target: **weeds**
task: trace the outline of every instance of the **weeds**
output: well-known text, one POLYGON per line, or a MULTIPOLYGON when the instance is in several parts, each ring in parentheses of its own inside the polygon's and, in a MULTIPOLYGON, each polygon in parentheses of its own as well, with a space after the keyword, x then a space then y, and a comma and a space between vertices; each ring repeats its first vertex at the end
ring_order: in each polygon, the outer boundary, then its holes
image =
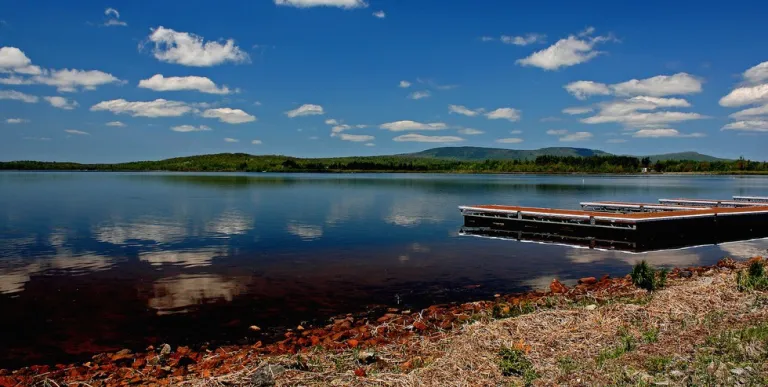
POLYGON ((636 347, 635 338, 623 327, 618 330, 620 340, 618 345, 600 352, 597 358, 598 365, 601 366, 608 360, 619 358, 624 354, 628 352, 633 351, 636 347))
POLYGON ((533 303, 527 302, 523 302, 516 306, 504 303, 498 303, 493 306, 492 312, 492 316, 497 319, 509 318, 514 317, 520 316, 526 314, 532 313, 536 311, 536 307, 533 303))
POLYGON ((556 360, 561 371, 565 375, 569 375, 578 369, 578 365, 574 359, 570 357, 566 356, 565 357, 561 357, 556 360))
POLYGON ((646 359, 645 363, 645 367, 650 373, 655 374, 666 372, 673 360, 669 357, 663 356, 651 356, 646 359))
POLYGON ((658 270, 654 268, 645 261, 644 260, 634 266, 630 275, 634 284, 636 286, 649 291, 654 291, 662 288, 666 285, 668 273, 667 269, 658 270))
POLYGON ((647 330, 643 331, 642 336, 644 342, 647 343, 654 343, 658 341, 659 328, 652 327, 647 330))
POLYGON ((530 360, 526 358, 524 351, 519 349, 505 347, 500 350, 499 355, 500 356, 499 365, 501 373, 505 376, 515 376, 522 377, 526 385, 532 384, 533 380, 537 379, 539 376, 534 369, 530 360))
POLYGON ((747 269, 746 275, 743 270, 738 272, 736 281, 738 290, 742 292, 749 291, 763 291, 768 290, 768 277, 765 272, 765 266, 763 262, 759 260, 754 260, 747 269))

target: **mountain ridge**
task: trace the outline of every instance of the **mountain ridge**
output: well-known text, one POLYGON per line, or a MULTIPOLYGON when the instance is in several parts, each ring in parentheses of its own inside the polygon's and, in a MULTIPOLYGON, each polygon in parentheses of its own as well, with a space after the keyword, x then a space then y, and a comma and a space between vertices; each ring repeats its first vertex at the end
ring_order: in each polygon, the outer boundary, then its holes
MULTIPOLYGON (((462 146, 460 147, 440 147, 427 149, 423 151, 411 153, 393 155, 402 157, 431 158, 464 161, 503 160, 532 160, 539 156, 571 156, 576 157, 607 156, 613 154, 599 150, 587 148, 565 147, 551 147, 529 150, 523 150, 502 148, 462 146)), ((692 151, 650 155, 627 155, 640 158, 649 157, 652 162, 672 160, 707 161, 725 161, 729 160, 692 151)))

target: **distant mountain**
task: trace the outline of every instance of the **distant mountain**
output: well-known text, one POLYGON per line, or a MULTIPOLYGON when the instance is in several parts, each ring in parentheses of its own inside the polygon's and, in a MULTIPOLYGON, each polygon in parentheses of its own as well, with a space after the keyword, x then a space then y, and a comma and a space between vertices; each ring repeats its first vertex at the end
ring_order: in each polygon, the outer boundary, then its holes
POLYGON ((673 153, 654 155, 646 156, 651 159, 652 162, 660 161, 675 160, 705 161, 711 162, 716 161, 729 161, 726 159, 719 158, 712 156, 703 154, 696 152, 679 152, 677 153, 673 153))
POLYGON ((543 155, 558 156, 577 156, 586 157, 593 156, 608 155, 608 153, 602 151, 583 148, 559 147, 542 148, 535 150, 520 150, 496 148, 472 147, 467 146, 463 147, 446 147, 434 148, 419 152, 407 154, 397 155, 418 158, 431 158, 457 160, 465 161, 498 160, 508 160, 512 159, 521 160, 531 160, 543 155))
MULTIPOLYGON (((552 147, 533 150, 521 150, 497 148, 474 147, 466 146, 464 147, 444 147, 428 149, 420 152, 398 155, 408 157, 441 159, 463 161, 502 160, 532 160, 539 156, 545 155, 554 156, 578 156, 585 157, 611 155, 603 151, 585 148, 559 147, 552 147)), ((648 156, 652 162, 672 160, 711 161, 727 161, 727 160, 695 152, 680 152, 675 153, 652 155, 648 156)), ((640 158, 647 156, 634 156, 640 158)))

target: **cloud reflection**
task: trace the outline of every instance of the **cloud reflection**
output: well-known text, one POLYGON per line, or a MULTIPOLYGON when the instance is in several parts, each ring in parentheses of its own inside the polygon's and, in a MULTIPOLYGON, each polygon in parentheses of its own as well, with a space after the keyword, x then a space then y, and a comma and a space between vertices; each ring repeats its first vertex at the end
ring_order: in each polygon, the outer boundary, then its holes
POLYGON ((124 245, 131 241, 152 241, 158 243, 168 243, 185 238, 187 233, 185 227, 178 223, 147 219, 129 223, 122 223, 102 224, 97 226, 92 230, 94 238, 100 242, 109 243, 117 245, 124 245))
POLYGON ((249 230, 253 228, 254 219, 243 214, 243 213, 236 211, 228 211, 219 216, 216 220, 209 222, 206 226, 206 232, 211 233, 229 235, 237 235, 246 234, 249 230))
POLYGON ((139 254, 139 260, 150 263, 152 266, 173 265, 184 267, 195 267, 208 266, 212 264, 213 259, 219 256, 226 255, 226 252, 220 249, 210 248, 205 249, 169 251, 162 251, 144 252, 139 254))
POLYGON ((292 234, 300 238, 305 241, 311 241, 319 239, 323 236, 323 229, 321 226, 291 222, 286 227, 287 231, 292 234))
POLYGON ((187 312, 189 307, 221 300, 229 302, 237 295, 245 291, 246 287, 235 279, 228 280, 221 276, 212 274, 192 275, 181 274, 176 276, 160 279, 153 284, 153 295, 148 302, 149 307, 156 310, 158 314, 182 313, 187 312))

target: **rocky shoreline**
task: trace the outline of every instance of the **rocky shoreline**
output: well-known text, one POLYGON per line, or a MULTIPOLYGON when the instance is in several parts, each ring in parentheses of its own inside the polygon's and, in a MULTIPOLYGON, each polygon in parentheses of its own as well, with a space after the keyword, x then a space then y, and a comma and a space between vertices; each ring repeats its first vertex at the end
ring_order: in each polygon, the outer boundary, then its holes
MULTIPOLYGON (((314 367, 301 357, 323 356, 329 358, 354 353, 354 377, 364 380, 376 367, 387 348, 408 346, 415 342, 439 342, 478 322, 512 318, 538 312, 577 306, 591 311, 602 305, 619 302, 634 303, 648 302, 649 293, 636 287, 628 274, 624 277, 581 278, 576 286, 568 287, 553 278, 548 292, 538 291, 496 296, 491 300, 457 304, 435 305, 419 311, 389 309, 373 316, 340 315, 324 326, 297 326, 284 332, 280 340, 265 344, 260 341, 248 346, 226 346, 215 348, 172 347, 167 344, 148 348, 143 352, 122 351, 95 355, 90 361, 82 363, 31 366, 15 370, 0 370, 0 386, 68 385, 107 386, 140 385, 177 385, 182 384, 209 385, 271 385, 274 374, 287 371, 308 372, 314 367), (293 359, 286 364, 285 358, 293 359)), ((712 266, 677 268, 669 271, 669 281, 682 283, 703 276, 733 272, 745 268, 746 263, 725 259, 712 266)), ((400 372, 407 373, 424 365, 424 358, 414 356, 393 366, 400 372)), ((259 326, 250 326, 251 332, 260 332, 259 326)))

